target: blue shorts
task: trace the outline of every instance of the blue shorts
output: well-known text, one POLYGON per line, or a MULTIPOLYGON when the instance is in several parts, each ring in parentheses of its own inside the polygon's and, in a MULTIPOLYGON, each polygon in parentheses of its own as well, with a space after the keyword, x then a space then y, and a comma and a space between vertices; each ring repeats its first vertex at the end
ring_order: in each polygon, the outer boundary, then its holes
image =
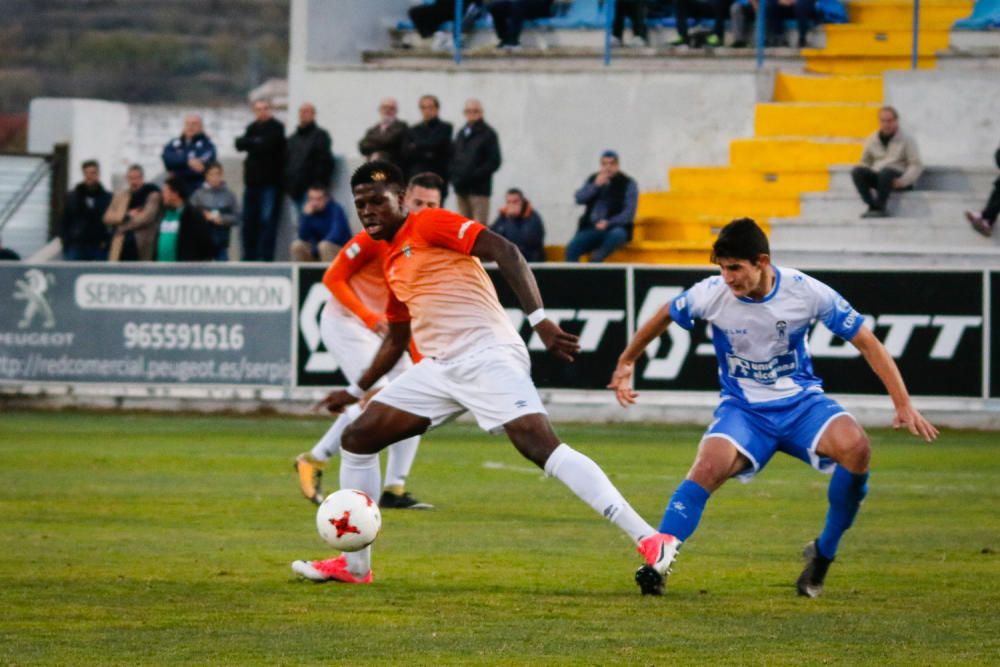
POLYGON ((818 455, 816 451, 820 438, 833 419, 841 415, 850 415, 837 402, 820 392, 806 391, 801 399, 791 403, 772 407, 756 406, 734 399, 724 400, 716 409, 713 420, 703 438, 720 437, 730 441, 750 462, 752 467, 735 475, 743 482, 748 482, 767 464, 776 451, 782 451, 803 461, 822 472, 831 473, 836 464, 832 459, 818 455))

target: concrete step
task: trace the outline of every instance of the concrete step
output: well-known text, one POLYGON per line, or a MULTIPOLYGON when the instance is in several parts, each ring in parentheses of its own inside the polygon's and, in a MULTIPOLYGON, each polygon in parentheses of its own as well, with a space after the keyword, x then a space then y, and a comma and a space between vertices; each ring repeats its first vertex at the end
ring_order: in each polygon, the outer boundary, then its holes
POLYGON ((805 191, 824 191, 828 189, 829 181, 829 172, 824 169, 802 170, 762 170, 725 167, 673 167, 668 172, 671 192, 706 193, 718 194, 722 190, 728 195, 746 194, 753 195, 793 196, 805 191))
MULTIPOLYGON (((927 191, 964 192, 973 197, 987 197, 994 183, 1000 176, 1000 172, 992 168, 978 168, 929 166, 925 168, 916 184, 916 190, 927 191)), ((829 191, 834 192, 855 192, 851 176, 852 166, 836 166, 830 168, 829 191)))
POLYGON ((793 103, 784 102, 780 103, 760 103, 756 105, 755 116, 755 134, 759 137, 780 137, 784 136, 817 137, 864 138, 878 128, 877 110, 880 104, 862 103, 827 103, 813 102, 793 103))
POLYGON ((883 80, 881 76, 828 76, 798 75, 780 72, 776 76, 774 88, 774 102, 844 102, 880 104, 883 100, 883 80))
POLYGON ((621 248, 612 254, 606 261, 614 263, 659 264, 697 264, 704 265, 710 263, 711 249, 711 241, 699 242, 633 242, 621 248))
MULTIPOLYGON (((824 27, 826 38, 826 45, 823 50, 827 53, 846 53, 880 55, 895 55, 911 53, 913 41, 912 26, 904 24, 888 28, 875 27, 862 24, 829 24, 824 27)), ((946 29, 929 29, 922 27, 918 36, 918 49, 929 54, 948 47, 950 43, 950 31, 946 29)))
MULTIPOLYGON (((957 224, 963 220, 964 211, 981 207, 983 197, 978 198, 966 193, 910 191, 894 194, 890 198, 888 208, 891 216, 909 218, 937 218, 943 220, 954 220, 957 224)), ((847 219, 859 215, 865 210, 865 206, 856 193, 838 192, 802 194, 800 217, 806 218, 847 219)))
MULTIPOLYGON (((839 54, 809 49, 803 49, 802 54, 806 59, 805 70, 810 73, 840 75, 869 75, 880 74, 889 70, 905 70, 911 68, 911 58, 910 54, 900 55, 839 54)), ((934 69, 936 65, 935 55, 919 55, 918 62, 918 69, 934 69)))
POLYGON ((778 265, 786 265, 808 270, 812 267, 828 268, 832 266, 847 268, 946 268, 980 270, 985 269, 1000 269, 1000 247, 985 245, 981 247, 955 246, 942 246, 930 248, 924 245, 896 245, 888 247, 874 247, 868 244, 807 243, 771 243, 772 256, 778 265))
POLYGON ((735 139, 730 144, 730 162, 733 167, 776 171, 791 170, 825 169, 834 164, 855 164, 860 160, 864 144, 856 140, 850 140, 822 138, 786 137, 735 139))
MULTIPOLYGON (((908 0, 856 0, 847 4, 849 23, 854 24, 862 24, 875 27, 889 27, 912 26, 913 18, 913 2, 908 0)), ((967 0, 921 0, 920 5, 920 13, 919 18, 921 29, 941 29, 950 28, 955 21, 971 15, 973 3, 967 0)))
POLYGON ((799 196, 733 195, 710 193, 655 192, 640 194, 636 218, 652 218, 695 217, 705 215, 739 217, 747 216, 757 218, 777 216, 799 216, 799 196))
POLYGON ((828 243, 835 245, 861 245, 890 248, 901 245, 922 245, 926 248, 967 246, 974 248, 995 245, 992 239, 986 239, 974 231, 964 218, 960 220, 939 218, 900 218, 862 219, 858 217, 844 219, 800 218, 772 218, 770 238, 772 243, 786 245, 828 243))

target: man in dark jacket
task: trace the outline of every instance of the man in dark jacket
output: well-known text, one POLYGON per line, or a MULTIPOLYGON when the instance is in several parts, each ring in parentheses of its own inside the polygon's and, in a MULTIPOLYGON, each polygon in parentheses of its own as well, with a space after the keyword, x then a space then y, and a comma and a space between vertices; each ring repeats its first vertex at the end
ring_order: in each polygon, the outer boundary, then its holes
POLYGON ((161 156, 165 169, 171 174, 179 177, 188 195, 204 183, 206 165, 216 160, 216 148, 204 132, 201 117, 194 114, 185 116, 182 135, 169 141, 164 148, 161 156))
POLYGON ((181 262, 208 261, 214 258, 215 250, 210 225, 198 207, 188 205, 183 190, 183 184, 179 178, 172 176, 166 179, 162 189, 163 211, 155 247, 155 260, 159 262, 181 262))
POLYGON ((314 104, 307 102, 299 107, 299 124, 295 132, 288 138, 285 165, 285 190, 300 213, 306 197, 307 190, 313 186, 329 187, 334 168, 334 159, 332 153, 332 141, 327 131, 317 125, 315 121, 316 111, 314 104))
POLYGON ((633 224, 638 202, 638 188, 636 182, 620 169, 618 153, 608 149, 601 156, 601 169, 589 177, 585 183, 575 194, 576 203, 586 206, 585 211, 579 220, 578 232, 566 247, 566 262, 577 262, 583 254, 590 253, 589 258, 590 263, 603 262, 614 250, 628 242, 632 236, 633 224))
POLYGON ((244 165, 244 178, 245 186, 243 202, 242 259, 246 261, 273 261, 279 221, 282 207, 281 190, 286 142, 283 124, 273 117, 270 105, 267 101, 259 100, 252 105, 256 120, 247 126, 245 134, 235 140, 236 150, 248 153, 244 165))
POLYGON ((406 137, 407 129, 406 123, 398 118, 398 102, 392 97, 381 99, 378 109, 380 117, 379 122, 369 128, 359 143, 359 152, 369 160, 383 160, 391 162, 398 166, 402 166, 403 152, 403 145, 406 137))
POLYGON ((539 215, 532 207, 529 201, 525 199, 522 191, 512 187, 506 194, 505 205, 491 227, 493 231, 515 244, 528 262, 545 262, 544 243, 544 225, 539 215))
POLYGON ((492 192, 492 176, 500 167, 502 161, 499 142, 496 132, 484 120, 483 108, 479 100, 469 98, 464 105, 465 124, 458 132, 452 145, 451 162, 449 166, 449 176, 457 197, 457 208, 459 213, 468 218, 485 223, 489 216, 489 199, 492 192))
POLYGON ((84 180, 68 193, 65 206, 61 232, 64 259, 70 261, 102 261, 107 260, 110 234, 103 220, 106 211, 111 202, 112 196, 101 184, 99 166, 96 160, 87 160, 81 166, 84 180))
POLYGON ((408 179, 419 173, 430 172, 435 173, 445 181, 443 197, 447 195, 447 183, 453 126, 439 118, 439 99, 433 95, 423 95, 419 101, 419 108, 423 119, 421 123, 411 126, 408 130, 404 144, 404 159, 406 163, 406 172, 408 179))

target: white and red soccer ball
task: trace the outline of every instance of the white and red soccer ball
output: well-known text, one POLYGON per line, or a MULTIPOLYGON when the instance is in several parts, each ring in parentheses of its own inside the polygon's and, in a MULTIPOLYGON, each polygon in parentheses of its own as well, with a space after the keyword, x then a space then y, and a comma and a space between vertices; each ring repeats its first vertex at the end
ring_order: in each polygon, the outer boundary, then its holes
POLYGON ((317 528, 322 539, 331 546, 341 551, 348 552, 358 551, 369 545, 376 539, 381 527, 381 515, 377 503, 364 492, 352 489, 341 489, 327 496, 318 509, 316 517, 317 528))

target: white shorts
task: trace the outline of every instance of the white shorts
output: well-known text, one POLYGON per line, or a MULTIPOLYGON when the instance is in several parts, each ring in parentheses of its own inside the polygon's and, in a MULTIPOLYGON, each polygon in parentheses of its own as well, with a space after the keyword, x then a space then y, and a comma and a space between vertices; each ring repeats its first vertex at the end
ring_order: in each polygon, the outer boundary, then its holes
POLYGON ((444 361, 425 358, 396 379, 372 399, 400 410, 430 419, 432 428, 447 422, 468 410, 473 414, 481 428, 493 434, 501 433, 504 424, 527 414, 547 414, 530 375, 530 358, 524 345, 498 345, 472 352, 456 359, 444 361))
MULTIPOLYGON (((334 357, 349 382, 356 383, 371 364, 382 343, 382 337, 367 327, 354 315, 344 315, 327 308, 321 317, 320 326, 321 339, 325 347, 334 357)), ((380 388, 413 366, 410 356, 405 352, 397 364, 373 386, 380 388)))

